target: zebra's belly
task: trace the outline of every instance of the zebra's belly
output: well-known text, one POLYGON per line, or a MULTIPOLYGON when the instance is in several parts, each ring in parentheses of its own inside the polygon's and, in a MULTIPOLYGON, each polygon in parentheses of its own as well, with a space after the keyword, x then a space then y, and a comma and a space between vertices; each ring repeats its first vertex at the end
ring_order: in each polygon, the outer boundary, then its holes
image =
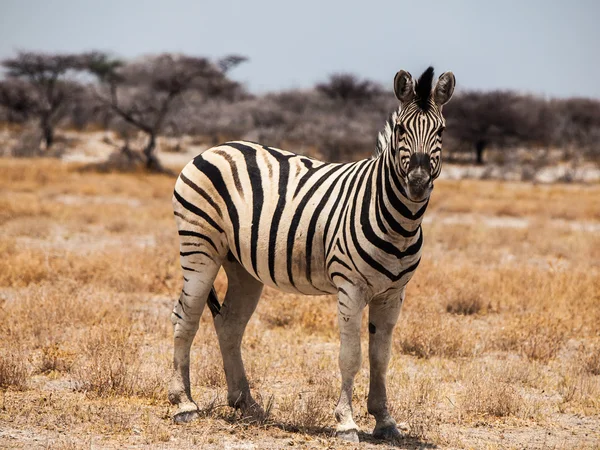
MULTIPOLYGON (((253 245, 251 240, 243 238, 244 232, 240 229, 240 256, 238 260, 250 274, 266 285, 290 293, 313 295, 320 295, 335 294, 337 290, 330 280, 326 270, 322 249, 311 243, 310 262, 306 249, 306 241, 302 239, 302 235, 298 236, 291 249, 287 248, 285 241, 279 240, 269 243, 267 238, 260 239, 253 245), (275 245, 275 251, 271 246, 275 245)), ((233 242, 229 239, 231 248, 233 242)))

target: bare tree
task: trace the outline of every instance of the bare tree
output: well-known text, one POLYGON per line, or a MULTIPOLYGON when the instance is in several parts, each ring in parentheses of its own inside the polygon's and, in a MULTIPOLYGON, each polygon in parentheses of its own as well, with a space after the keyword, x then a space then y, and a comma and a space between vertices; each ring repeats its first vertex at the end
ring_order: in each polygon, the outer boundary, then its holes
POLYGON ((467 92, 455 97, 445 108, 445 113, 448 126, 448 139, 459 145, 465 145, 475 151, 476 164, 484 164, 484 152, 488 147, 507 148, 520 144, 546 144, 550 140, 553 118, 545 100, 529 96, 520 95, 510 91, 492 91, 488 92, 467 92))
MULTIPOLYGON (((100 84, 98 98, 112 109, 114 113, 129 125, 147 134, 147 141, 142 153, 145 165, 149 170, 162 171, 163 169, 155 153, 157 137, 167 123, 172 123, 168 116, 176 106, 180 106, 184 92, 197 91, 208 97, 224 97, 232 99, 243 90, 239 84, 228 79, 226 75, 229 70, 246 60, 243 56, 232 55, 214 63, 205 58, 171 54, 160 54, 128 63, 112 58, 107 54, 96 52, 88 60, 87 69, 96 76, 100 84)), ((129 156, 134 156, 127 143, 123 149, 129 156)))
POLYGON ((331 75, 327 82, 317 84, 316 89, 329 98, 336 100, 340 100, 344 102, 362 102, 371 100, 383 92, 380 85, 369 80, 361 80, 355 74, 341 73, 331 75))
POLYGON ((51 147, 54 142, 54 129, 66 113, 68 102, 81 90, 81 85, 71 78, 74 73, 83 69, 86 60, 83 55, 73 54, 51 54, 32 52, 19 52, 16 57, 2 60, 1 64, 6 71, 6 79, 0 82, 0 104, 17 116, 26 119, 33 117, 38 119, 47 149, 51 147))

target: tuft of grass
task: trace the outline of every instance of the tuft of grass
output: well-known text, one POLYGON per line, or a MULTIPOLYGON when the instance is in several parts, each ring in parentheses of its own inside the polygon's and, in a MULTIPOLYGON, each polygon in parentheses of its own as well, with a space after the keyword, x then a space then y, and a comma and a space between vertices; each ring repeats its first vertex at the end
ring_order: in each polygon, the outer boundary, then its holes
POLYGON ((462 315, 472 315, 484 312, 485 308, 484 293, 487 289, 486 280, 482 280, 480 276, 474 276, 472 272, 455 269, 447 287, 445 289, 445 311, 451 314, 462 315))
POLYGON ((564 345, 567 337, 567 329, 564 323, 559 319, 534 314, 530 314, 518 318, 501 330, 499 338, 495 344, 504 351, 515 351, 521 353, 529 359, 542 362, 547 362, 555 357, 564 345))
POLYGON ((569 368, 562 375, 558 384, 558 393, 561 399, 557 407, 562 414, 569 411, 587 414, 592 414, 600 408, 600 381, 597 376, 590 375, 575 368, 569 368))
POLYGON ((5 389, 11 388, 18 390, 25 390, 27 387, 29 374, 23 352, 4 350, 0 354, 0 388, 5 389))
POLYGON ((411 377, 405 374, 395 380, 390 380, 390 390, 389 409, 392 416, 396 418, 397 422, 406 426, 410 436, 421 439, 428 439, 439 436, 442 416, 438 406, 442 393, 432 377, 426 374, 418 375, 411 377))
POLYGON ((74 369, 74 377, 80 391, 100 397, 131 396, 143 394, 149 392, 143 384, 146 380, 141 374, 141 362, 139 356, 140 344, 133 334, 131 324, 124 318, 108 326, 100 327, 94 327, 89 334, 81 344, 81 350, 85 356, 74 369))
POLYGON ((464 296, 456 297, 447 301, 446 306, 446 311, 449 313, 459 315, 471 315, 479 313, 483 307, 483 303, 480 296, 472 296, 466 295, 464 296))
POLYGON ((472 379, 468 381, 461 399, 462 408, 466 413, 479 416, 500 417, 516 416, 524 409, 524 400, 515 386, 503 380, 496 379, 488 375, 483 376, 476 376, 472 379))
POLYGON ((193 353, 194 358, 197 362, 196 377, 196 383, 202 386, 219 389, 226 388, 226 380, 221 356, 216 339, 211 342, 207 342, 200 344, 198 349, 193 353))
POLYGON ((303 432, 316 431, 321 430, 330 425, 333 417, 333 411, 335 407, 335 395, 330 381, 323 380, 322 384, 316 386, 315 389, 295 389, 292 394, 285 396, 276 410, 276 419, 281 421, 288 427, 303 432))
POLYGON ((395 346, 400 352, 422 358, 430 358, 435 356, 451 358, 472 355, 478 351, 478 339, 477 334, 468 332, 459 321, 444 318, 438 313, 434 311, 420 311, 416 313, 411 312, 400 317, 399 325, 399 337, 395 342, 395 346))
POLYGON ((64 350, 58 344, 54 343, 49 345, 42 347, 41 359, 39 365, 39 372, 44 373, 59 372, 66 373, 70 372, 71 368, 74 364, 75 354, 72 352, 64 350))
POLYGON ((581 363, 583 368, 588 374, 597 376, 600 375, 600 349, 592 347, 592 348, 584 353, 581 357, 581 363))

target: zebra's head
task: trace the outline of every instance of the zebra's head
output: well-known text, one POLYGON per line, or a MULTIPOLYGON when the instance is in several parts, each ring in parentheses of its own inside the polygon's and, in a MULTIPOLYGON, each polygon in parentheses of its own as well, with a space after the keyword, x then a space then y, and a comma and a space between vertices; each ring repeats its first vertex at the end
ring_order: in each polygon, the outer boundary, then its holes
POLYGON ((391 139, 391 147, 396 159, 396 163, 399 170, 400 178, 409 198, 414 201, 423 201, 429 196, 433 187, 433 181, 439 176, 441 169, 442 136, 445 126, 445 121, 442 115, 442 106, 448 102, 452 96, 455 85, 455 78, 452 72, 446 72, 441 75, 432 89, 434 68, 429 67, 416 82, 409 72, 402 70, 397 73, 394 79, 394 93, 402 105, 395 116, 391 139))

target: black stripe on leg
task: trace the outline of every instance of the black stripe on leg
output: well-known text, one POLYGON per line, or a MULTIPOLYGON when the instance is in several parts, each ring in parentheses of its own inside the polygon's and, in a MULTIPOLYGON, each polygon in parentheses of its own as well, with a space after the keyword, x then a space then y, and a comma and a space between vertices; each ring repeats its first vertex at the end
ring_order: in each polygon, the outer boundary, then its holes
MULTIPOLYGON (((179 236, 190 236, 198 238, 204 240, 216 250, 218 251, 218 250, 215 244, 209 236, 194 231, 186 230, 179 230, 179 233, 178 231, 179 236)), ((185 244, 188 245, 194 245, 192 244, 185 244)))
POLYGON ((207 253, 203 251, 194 251, 184 252, 180 251, 180 256, 184 257, 197 254, 200 254, 205 256, 212 260, 214 259, 207 253))

